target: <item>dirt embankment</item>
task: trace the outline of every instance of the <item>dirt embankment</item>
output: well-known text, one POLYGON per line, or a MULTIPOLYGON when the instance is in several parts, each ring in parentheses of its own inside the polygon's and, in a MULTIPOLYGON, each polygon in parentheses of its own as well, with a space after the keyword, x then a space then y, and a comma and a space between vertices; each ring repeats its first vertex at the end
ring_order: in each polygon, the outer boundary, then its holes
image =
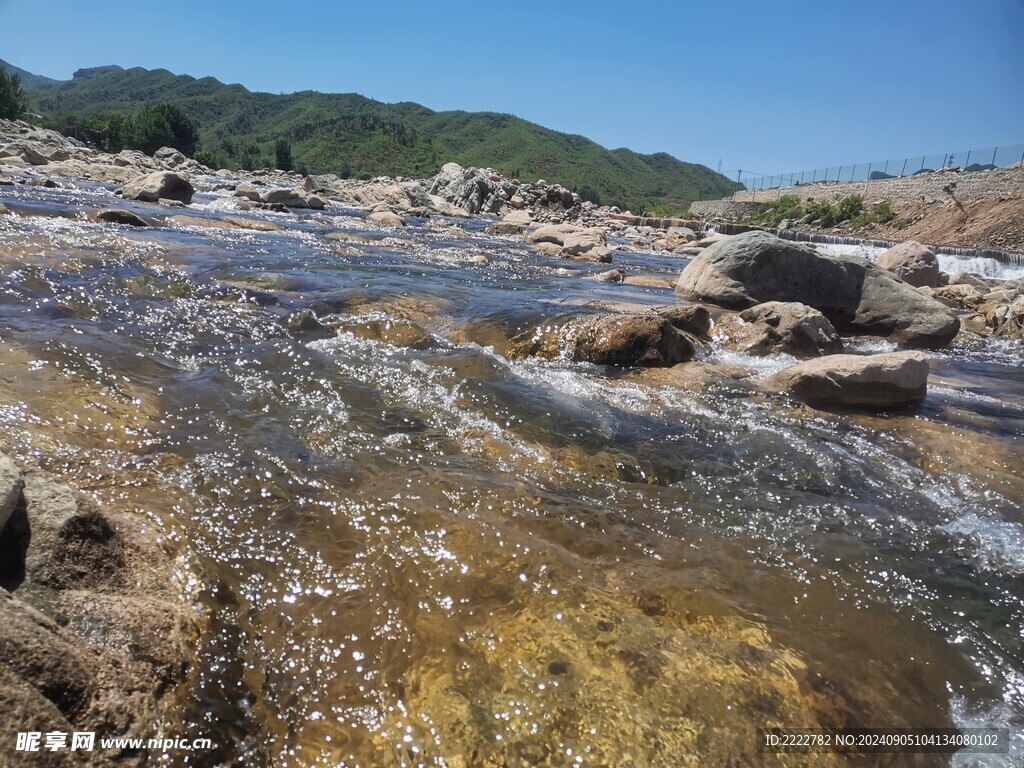
POLYGON ((846 236, 896 240, 914 239, 931 244, 1012 252, 1024 252, 1024 166, 1015 167, 968 173, 951 169, 902 178, 864 182, 807 184, 784 189, 741 192, 726 200, 694 203, 692 212, 708 218, 721 218, 742 223, 763 204, 774 202, 784 195, 797 195, 804 203, 839 200, 850 195, 860 195, 868 206, 883 201, 888 202, 897 218, 891 222, 857 227, 847 222, 828 229, 818 224, 792 221, 793 229, 846 236))
POLYGON ((1024 252, 1024 197, 1004 200, 987 200, 970 203, 907 203, 893 205, 898 220, 888 225, 873 225, 860 229, 851 226, 841 228, 844 234, 893 240, 913 239, 933 244, 1011 252, 1024 252))

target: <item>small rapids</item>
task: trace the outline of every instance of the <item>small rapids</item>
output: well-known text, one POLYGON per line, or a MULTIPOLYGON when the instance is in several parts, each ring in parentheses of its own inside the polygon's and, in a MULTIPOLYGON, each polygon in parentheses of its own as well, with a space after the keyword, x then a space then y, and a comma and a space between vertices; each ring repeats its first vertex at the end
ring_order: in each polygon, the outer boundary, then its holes
MULTIPOLYGON (((1012 727, 1024 725, 1024 370, 1018 342, 971 342, 932 353, 929 398, 916 410, 876 414, 816 411, 727 378, 703 376, 709 362, 746 368, 754 381, 790 363, 712 349, 707 360, 660 371, 621 371, 581 363, 509 358, 509 342, 566 313, 673 304, 671 288, 591 280, 604 267, 541 257, 517 239, 487 235, 484 220, 416 220, 401 230, 379 230, 352 210, 246 216, 284 227, 272 232, 170 225, 138 230, 86 221, 78 212, 111 204, 106 189, 0 189, 0 201, 27 215, 0 215, 0 448, 63 475, 103 503, 131 504, 158 523, 165 541, 179 549, 181 593, 196 609, 197 661, 168 715, 215 742, 220 764, 287 766, 671 766, 721 764, 848 764, 839 755, 760 755, 757 727, 1012 727), (338 319, 331 331, 297 327, 288 319, 303 310, 338 319)), ((622 250, 615 266, 670 281, 687 262, 676 256, 622 250)), ((206 193, 187 212, 213 222, 237 213, 223 194, 206 193)), ((1007 765, 1024 751, 1018 736, 1011 755, 956 755, 955 765, 1007 765)), ((949 765, 950 757, 885 755, 889 765, 949 765)), ((888 349, 885 341, 859 340, 853 350, 888 349)))

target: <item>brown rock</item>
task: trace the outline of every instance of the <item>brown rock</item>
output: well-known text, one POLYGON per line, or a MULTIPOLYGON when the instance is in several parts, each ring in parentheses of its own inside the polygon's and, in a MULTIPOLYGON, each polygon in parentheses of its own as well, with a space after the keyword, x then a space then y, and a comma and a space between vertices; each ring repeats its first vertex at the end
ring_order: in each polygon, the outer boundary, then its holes
POLYGON ((152 222, 139 215, 129 211, 117 209, 108 209, 97 212, 93 217, 97 221, 127 225, 137 227, 144 227, 153 226, 152 222))
POLYGON ((699 337, 707 337, 711 327, 711 317, 708 309, 700 305, 689 305, 655 308, 655 313, 666 319, 677 329, 699 337))
POLYGON ((487 233, 497 235, 515 235, 522 234, 523 230, 523 226, 519 224, 502 221, 491 225, 487 227, 487 233))
POLYGON ((831 405, 873 406, 880 407, 917 402, 925 398, 929 368, 927 358, 919 352, 899 352, 867 356, 851 355, 832 355, 804 362, 786 369, 762 382, 763 388, 769 391, 786 391, 800 399, 810 403, 831 405))
POLYGON ((406 225, 405 219, 390 211, 377 211, 367 215, 367 220, 380 226, 391 227, 402 227, 406 225))
POLYGON ((936 287, 939 283, 939 265, 936 255, 924 245, 916 241, 911 240, 899 244, 880 254, 876 261, 876 265, 895 274, 909 284, 918 287, 936 287))
POLYGON ((568 343, 568 349, 571 359, 605 365, 656 367, 668 367, 692 359, 695 354, 695 345, 685 334, 676 329, 668 319, 654 314, 621 314, 585 318, 573 324, 568 343))
POLYGON ((842 343, 834 327, 822 313, 806 305, 795 302, 767 302, 722 319, 719 325, 720 331, 726 339, 727 346, 757 355, 782 352, 799 356, 816 356, 842 352, 842 343))

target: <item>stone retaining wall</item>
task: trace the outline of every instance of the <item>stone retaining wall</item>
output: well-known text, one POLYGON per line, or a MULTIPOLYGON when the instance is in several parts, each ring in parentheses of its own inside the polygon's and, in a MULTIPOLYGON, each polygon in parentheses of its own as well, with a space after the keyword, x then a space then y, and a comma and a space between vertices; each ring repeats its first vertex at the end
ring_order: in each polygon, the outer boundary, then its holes
POLYGON ((706 218, 716 218, 720 217, 731 218, 740 218, 756 211, 760 204, 755 202, 740 202, 725 198, 725 200, 693 202, 690 207, 690 212, 696 216, 706 218))
POLYGON ((799 185, 792 188, 738 192, 725 200, 694 202, 690 210, 696 215, 708 217, 743 215, 750 212, 757 204, 777 200, 781 195, 796 194, 804 200, 836 200, 852 194, 862 195, 868 203, 888 199, 891 203, 950 202, 950 191, 961 204, 985 200, 1024 198, 1024 167, 1018 165, 1014 167, 969 173, 950 169, 901 178, 852 182, 828 182, 799 185))

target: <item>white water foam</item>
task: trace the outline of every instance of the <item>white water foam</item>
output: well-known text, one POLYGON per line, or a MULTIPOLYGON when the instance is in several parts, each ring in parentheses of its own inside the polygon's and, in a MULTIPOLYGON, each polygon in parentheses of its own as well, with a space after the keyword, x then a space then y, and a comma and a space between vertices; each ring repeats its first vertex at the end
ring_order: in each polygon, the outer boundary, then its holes
MULTIPOLYGON (((1002 280, 1015 280, 1024 279, 1024 265, 1004 263, 991 258, 958 256, 945 254, 937 254, 940 271, 949 274, 965 272, 987 278, 1002 280)), ((863 257, 874 263, 885 248, 862 245, 814 244, 820 250, 834 255, 863 257)))
POLYGON ((1021 727, 1021 718, 1011 705, 1001 701, 996 701, 984 706, 972 705, 963 697, 954 696, 950 702, 950 716, 955 725, 961 730, 970 728, 999 729, 1005 728, 1009 730, 1009 749, 1007 753, 997 754, 988 754, 959 752, 952 756, 950 765, 954 768, 1010 768, 1024 766, 1024 731, 1021 727))
POLYGON ((1003 280, 1015 280, 1024 279, 1024 265, 1003 263, 992 259, 980 257, 962 257, 950 255, 938 254, 940 270, 946 273, 951 274, 962 271, 988 278, 1003 280))
POLYGON ((1012 575, 1024 574, 1024 526, 1018 523, 1004 520, 996 516, 982 516, 974 509, 969 509, 956 518, 945 524, 941 528, 968 541, 974 550, 974 557, 979 566, 985 570, 1012 575))

